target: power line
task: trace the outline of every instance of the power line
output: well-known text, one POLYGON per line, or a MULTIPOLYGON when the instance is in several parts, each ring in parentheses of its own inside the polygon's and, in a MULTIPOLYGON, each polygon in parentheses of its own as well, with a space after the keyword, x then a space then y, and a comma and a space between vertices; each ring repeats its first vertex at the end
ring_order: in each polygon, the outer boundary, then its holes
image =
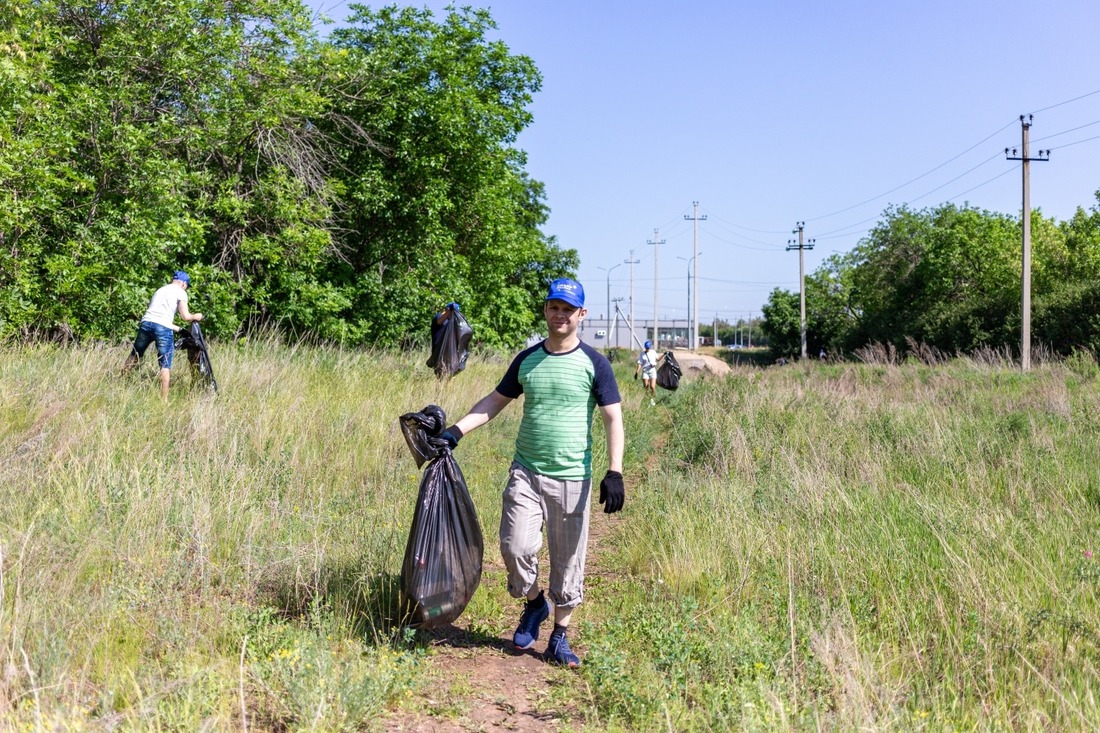
POLYGON ((768 286, 784 284, 793 284, 794 281, 755 281, 735 280, 700 276, 698 279, 702 281, 725 284, 750 285, 757 285, 768 286))
MULTIPOLYGON (((903 203, 903 205, 908 205, 920 200, 956 181, 962 178, 999 157, 1002 153, 998 152, 964 172, 940 185, 922 194, 903 203)), ((867 219, 833 230, 824 233, 818 236, 825 238, 842 232, 853 227, 878 219, 878 214, 867 219)))
POLYGON ((1033 112, 1031 114, 1042 112, 1074 102, 1100 93, 1100 90, 1093 91, 1068 100, 1051 105, 1033 112))
MULTIPOLYGON (((713 234, 708 235, 713 239, 738 248, 755 251, 774 252, 778 252, 778 247, 772 245, 770 246, 763 242, 756 242, 766 246, 760 247, 754 247, 742 244, 722 238, 713 234)), ((757 240, 749 240, 753 242, 757 240)))
MULTIPOLYGON (((902 184, 855 204, 838 209, 832 212, 807 219, 807 221, 818 221, 862 206, 888 195, 924 178, 968 153, 1015 124, 1018 120, 1014 119, 1002 127, 942 163, 902 184)), ((716 221, 746 231, 764 234, 785 234, 787 230, 766 230, 747 227, 728 221, 708 210, 707 213, 716 221)), ((998 153, 962 174, 931 190, 906 202, 911 203, 929 195, 998 157, 998 153)), ((1100 93, 1100 89, 1036 110, 1041 112, 1082 100, 1100 93)), ((842 231, 876 219, 877 215, 868 219, 835 229, 818 237, 825 238, 842 231)), ((1043 140, 1100 123, 1096 121, 1041 138, 1043 140)), ((1058 146, 1060 148, 1094 140, 1098 137, 1091 137, 1083 140, 1058 146)), ((962 195, 987 184, 980 184, 958 195, 962 195)), ((761 244, 767 244, 756 240, 748 240, 761 244)), ((990 179, 986 183, 996 180, 998 176, 990 179)), ((744 246, 726 241, 735 246, 744 246)))
POLYGON ((727 222, 723 219, 707 209, 707 214, 712 217, 721 222, 724 222, 738 229, 755 233, 770 234, 786 234, 786 230, 764 230, 747 227, 731 222, 727 222))
POLYGON ((1064 144, 1060 146, 1055 146, 1049 149, 1051 150, 1055 150, 1064 148, 1098 139, 1100 139, 1100 135, 1073 142, 1064 144))
MULTIPOLYGON (((986 180, 947 199, 948 202, 953 201, 973 191, 983 187, 1013 172, 1009 170, 998 174, 986 180)), ((857 230, 849 231, 834 230, 827 234, 818 236, 817 238, 824 239, 835 239, 864 233, 870 230, 867 228, 857 230)), ((846 230, 877 219, 879 218, 876 216, 857 223, 845 228, 846 230)))
POLYGON ((1013 120, 965 150, 926 172, 894 188, 858 203, 821 216, 811 218, 806 221, 818 221, 858 207, 879 199, 903 188, 927 176, 959 158, 997 135, 1001 132, 1015 124, 1017 120, 1013 120))
POLYGON ((971 192, 1007 175, 1013 171, 1009 169, 987 180, 948 199, 948 201, 952 201, 971 192))
POLYGON ((1100 124, 1100 120, 1090 122, 1073 128, 1032 140, 1030 142, 1037 142, 1066 134, 1098 124, 1100 124))

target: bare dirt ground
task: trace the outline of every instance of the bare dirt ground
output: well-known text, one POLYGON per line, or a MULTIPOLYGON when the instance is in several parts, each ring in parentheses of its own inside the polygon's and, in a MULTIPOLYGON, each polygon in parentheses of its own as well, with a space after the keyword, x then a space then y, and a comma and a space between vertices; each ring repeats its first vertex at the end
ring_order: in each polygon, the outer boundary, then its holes
POLYGON ((731 372, 730 366, 725 361, 710 355, 702 353, 694 353, 687 351, 674 351, 673 354, 680 366, 684 376, 698 375, 703 377, 712 376, 723 376, 731 372))
MULTIPOLYGON (((567 680, 562 676, 577 673, 550 666, 542 660, 541 653, 549 630, 546 626, 535 650, 516 653, 511 642, 512 628, 504 629, 496 636, 470 631, 461 617, 457 624, 435 633, 434 647, 427 663, 431 681, 427 697, 393 712, 381 722, 385 733, 468 733, 474 731, 509 731, 513 733, 536 733, 575 727, 582 722, 582 711, 552 698, 553 688, 567 680)), ((610 578, 614 573, 604 561, 622 517, 602 514, 597 504, 592 510, 586 576, 610 578)), ((727 363, 713 356, 683 351, 674 353, 686 379, 723 376, 731 371, 727 363)), ((486 548, 484 571, 504 572, 503 564, 493 548, 486 548)), ((583 659, 584 649, 574 642, 574 648, 583 659)))
MULTIPOLYGON (((563 681, 562 676, 577 673, 548 665, 540 656, 549 630, 546 625, 534 651, 514 652, 511 640, 512 629, 507 629, 495 637, 469 631, 460 617, 457 624, 438 632, 428 664, 432 680, 428 687, 432 692, 416 704, 391 713, 382 723, 385 733, 469 733, 473 731, 508 731, 514 733, 535 733, 573 727, 580 721, 581 712, 552 699, 553 687, 563 681)), ((617 520, 598 511, 592 511, 586 576, 606 575, 601 559, 604 554, 601 550, 611 540, 617 520)), ((504 572, 502 561, 489 555, 494 551, 487 548, 485 569, 504 572)), ((574 643, 574 648, 583 657, 583 649, 574 643)))

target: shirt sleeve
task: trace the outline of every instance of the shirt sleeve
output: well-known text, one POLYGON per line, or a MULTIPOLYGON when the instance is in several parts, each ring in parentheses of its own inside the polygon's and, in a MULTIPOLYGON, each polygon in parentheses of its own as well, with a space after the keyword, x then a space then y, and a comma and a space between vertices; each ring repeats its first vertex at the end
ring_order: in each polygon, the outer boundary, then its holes
POLYGON ((595 349, 582 342, 582 346, 592 362, 594 369, 594 376, 592 390, 598 405, 602 407, 621 402, 621 398, 613 370, 609 361, 595 349))
MULTIPOLYGON (((505 374, 496 388, 496 391, 502 395, 511 399, 517 399, 523 392, 523 388, 519 381, 519 370, 523 360, 532 351, 528 348, 516 356, 513 360, 505 374)), ((540 346, 534 348, 541 348, 540 346)))

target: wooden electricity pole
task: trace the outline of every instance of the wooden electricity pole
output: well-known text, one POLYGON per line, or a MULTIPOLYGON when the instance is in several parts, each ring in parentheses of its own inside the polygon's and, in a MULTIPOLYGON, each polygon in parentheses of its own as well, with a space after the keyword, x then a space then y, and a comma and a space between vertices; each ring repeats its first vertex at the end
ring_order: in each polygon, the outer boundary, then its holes
POLYGON ((1030 222, 1030 182, 1029 163, 1033 161, 1048 161, 1050 150, 1040 150, 1038 156, 1034 158, 1029 157, 1029 132, 1033 116, 1020 115, 1022 131, 1022 144, 1019 157, 1016 149, 1005 149, 1006 159, 1021 161, 1022 177, 1022 274, 1021 281, 1022 293, 1021 316, 1021 370, 1027 372, 1030 368, 1031 294, 1030 289, 1031 251, 1030 222))
POLYGON ((635 321, 634 300, 633 296, 634 290, 634 265, 640 263, 640 260, 634 258, 634 250, 630 249, 630 258, 626 261, 630 266, 630 279, 629 302, 629 327, 633 333, 635 326, 635 321))
POLYGON ((653 240, 648 240, 647 244, 654 246, 654 312, 653 335, 652 339, 654 348, 660 350, 658 316, 658 293, 659 289, 658 268, 658 256, 659 246, 666 242, 659 239, 659 230, 655 227, 653 240))
POLYGON ((807 336, 806 313, 805 281, 804 274, 804 250, 813 249, 815 242, 814 238, 804 243, 803 238, 804 222, 797 222, 797 229, 791 231, 799 236, 796 244, 794 239, 788 241, 787 251, 794 249, 799 250, 800 288, 800 308, 801 316, 800 320, 801 342, 801 359, 807 359, 807 336))
POLYGON ((697 295, 698 289, 698 236, 699 232, 698 223, 707 219, 706 215, 700 217, 698 213, 699 204, 696 200, 693 204, 693 216, 689 217, 685 214, 684 219, 694 221, 694 238, 692 263, 693 271, 691 280, 694 280, 695 289, 692 295, 692 302, 688 305, 691 309, 690 317, 692 326, 689 330, 689 349, 694 352, 698 345, 698 299, 697 295))

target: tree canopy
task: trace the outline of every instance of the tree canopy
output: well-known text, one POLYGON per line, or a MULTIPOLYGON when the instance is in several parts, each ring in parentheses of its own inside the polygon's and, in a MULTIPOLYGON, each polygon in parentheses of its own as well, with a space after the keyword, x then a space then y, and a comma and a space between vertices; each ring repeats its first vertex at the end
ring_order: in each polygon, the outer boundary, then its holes
MULTIPOLYGON (((935 208, 916 211, 904 207, 890 208, 862 241, 848 254, 832 257, 806 279, 808 343, 811 353, 824 346, 831 353, 852 350, 871 343, 891 344, 901 350, 914 341, 948 353, 966 353, 982 347, 1018 349, 1020 322, 1021 254, 1021 224, 1017 217, 947 203, 935 208)), ((1091 213, 1080 208, 1070 221, 1060 223, 1032 211, 1032 337, 1063 354, 1078 348, 1100 350, 1100 213, 1100 192, 1091 213)), ((765 306, 765 329, 777 354, 798 352, 800 318, 797 293, 776 289, 765 306)))
POLYGON ((579 258, 540 231, 548 215, 543 187, 527 175, 517 136, 532 121, 528 107, 542 80, 532 60, 489 38, 495 26, 487 10, 450 10, 438 21, 428 10, 357 7, 347 25, 321 40, 300 0, 36 0, 18 3, 0 0, 0 292, 0 338, 33 335, 115 337, 132 329, 153 289, 179 267, 193 274, 193 299, 209 317, 207 331, 224 335, 271 327, 284 334, 338 342, 396 344, 426 330, 427 319, 445 302, 459 300, 487 343, 516 344, 535 330, 536 303, 548 279, 573 272, 579 258))

